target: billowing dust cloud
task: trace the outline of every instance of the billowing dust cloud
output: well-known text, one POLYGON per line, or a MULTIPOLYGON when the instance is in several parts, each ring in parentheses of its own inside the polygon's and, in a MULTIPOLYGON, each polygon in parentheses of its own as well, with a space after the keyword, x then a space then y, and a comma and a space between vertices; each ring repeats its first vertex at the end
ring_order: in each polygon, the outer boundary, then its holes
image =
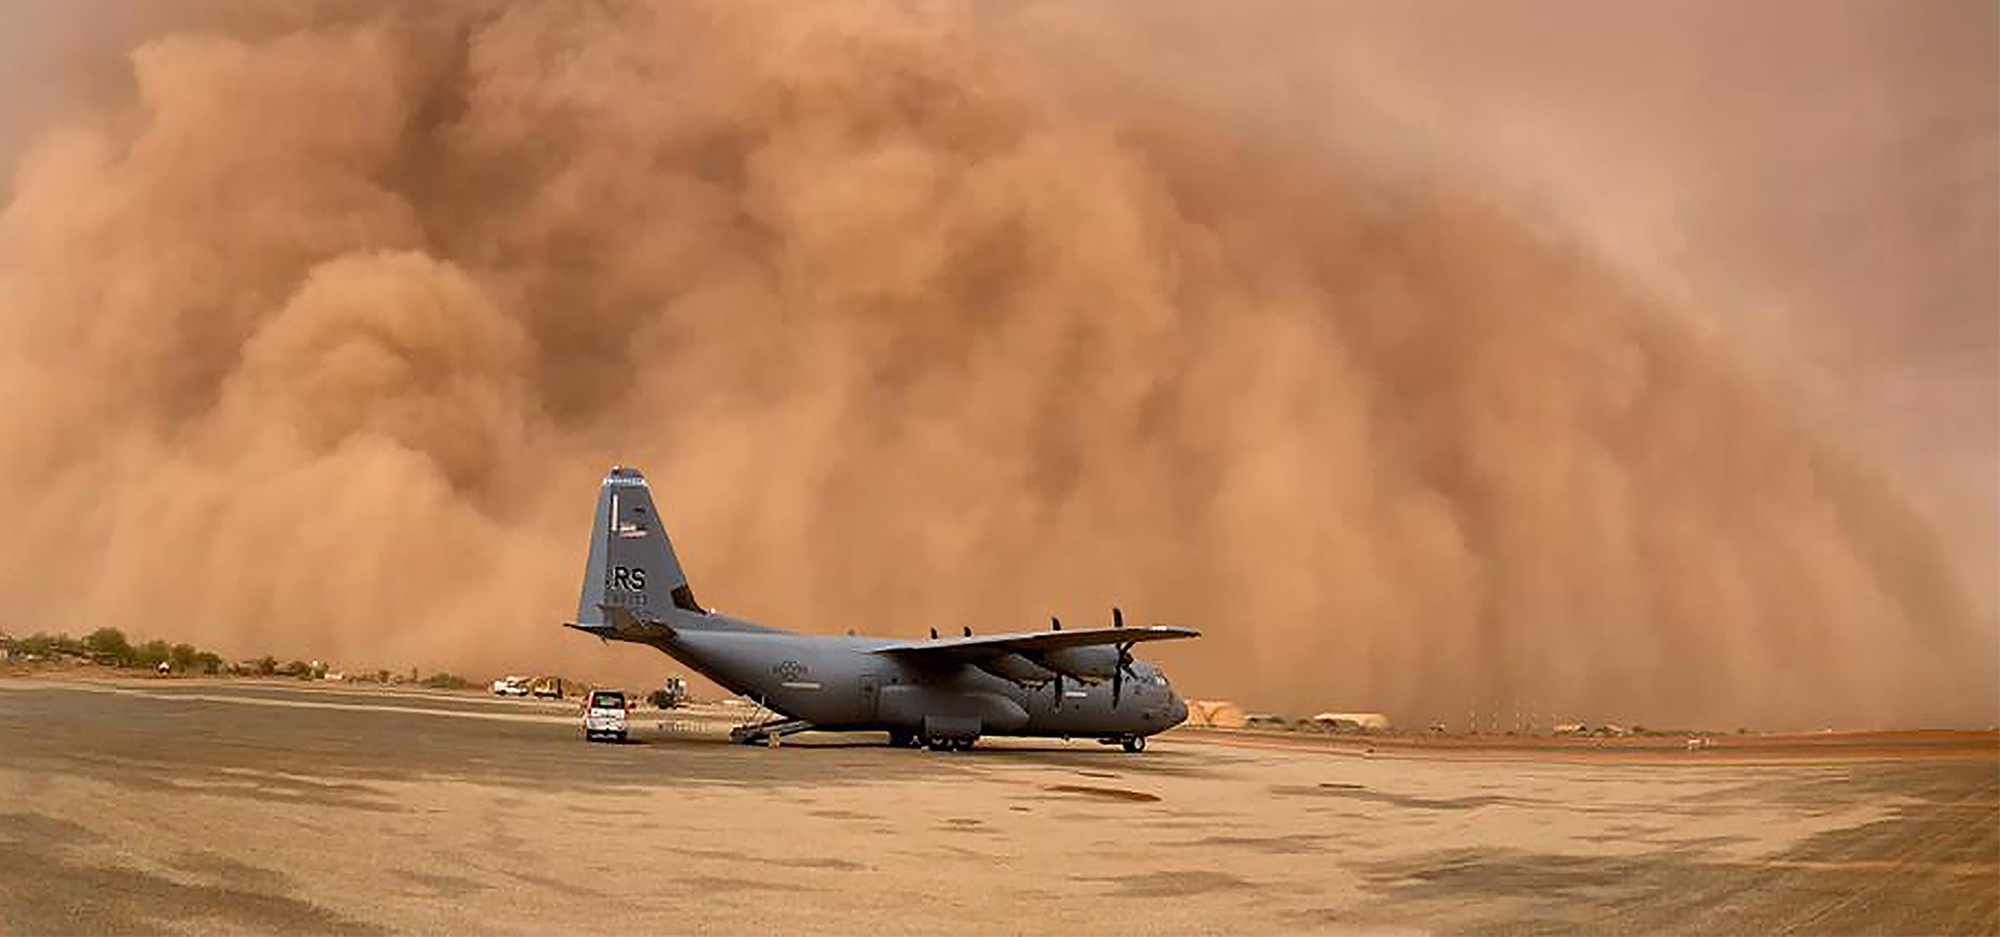
POLYGON ((1051 612, 1095 624, 1116 601, 1136 619, 1200 625, 1204 640, 1165 653, 1184 689, 1297 712, 1345 703, 1420 722, 1490 698, 1591 718, 1796 725, 1990 721, 1995 702, 1993 639, 1917 514, 1837 440, 1816 438, 1716 339, 1575 247, 1454 183, 1287 147, 1178 106, 1172 95, 1037 52, 995 9, 549 2, 457 4, 334 3, 277 12, 214 7, 132 43, 129 100, 53 118, 20 157, 0 244, 0 604, 11 632, 97 627, 349 664, 658 675, 677 666, 640 648, 602 646, 554 627, 572 612, 597 478, 616 461, 647 470, 702 600, 759 620, 816 631, 1034 628, 1051 612))

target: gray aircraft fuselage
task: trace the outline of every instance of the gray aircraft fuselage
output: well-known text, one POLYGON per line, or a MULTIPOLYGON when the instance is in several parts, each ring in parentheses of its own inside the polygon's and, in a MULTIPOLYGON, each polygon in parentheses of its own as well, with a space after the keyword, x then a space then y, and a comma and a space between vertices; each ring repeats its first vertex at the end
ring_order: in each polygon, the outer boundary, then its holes
POLYGON ((766 628, 715 614, 717 622, 677 626, 674 636, 645 640, 730 691, 756 701, 782 715, 812 723, 816 729, 922 732, 927 716, 977 717, 984 735, 1110 737, 1151 735, 1181 723, 1187 715, 1186 707, 1154 663, 1135 661, 1115 707, 1109 681, 1050 680, 1040 686, 1024 685, 963 664, 947 663, 933 666, 873 652, 904 641, 882 637, 806 635, 766 628))
POLYGON ((649 486, 636 470, 617 466, 603 481, 575 628, 605 639, 651 644, 717 684, 818 731, 883 730, 904 741, 945 737, 965 742, 982 735, 1100 738, 1141 746, 1145 737, 1181 723, 1188 711, 1159 668, 1125 653, 1133 641, 1192 636, 1192 630, 1168 628, 1088 629, 1010 634, 925 641, 856 635, 807 635, 755 624, 698 606, 652 503, 649 486))

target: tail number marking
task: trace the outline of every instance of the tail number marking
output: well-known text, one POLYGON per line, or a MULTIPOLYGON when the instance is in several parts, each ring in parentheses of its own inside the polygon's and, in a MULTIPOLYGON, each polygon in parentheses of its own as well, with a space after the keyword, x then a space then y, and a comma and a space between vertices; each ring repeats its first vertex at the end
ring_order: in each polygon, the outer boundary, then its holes
POLYGON ((646 571, 640 567, 629 567, 620 565, 611 567, 607 572, 606 585, 607 590, 641 591, 645 588, 646 571))

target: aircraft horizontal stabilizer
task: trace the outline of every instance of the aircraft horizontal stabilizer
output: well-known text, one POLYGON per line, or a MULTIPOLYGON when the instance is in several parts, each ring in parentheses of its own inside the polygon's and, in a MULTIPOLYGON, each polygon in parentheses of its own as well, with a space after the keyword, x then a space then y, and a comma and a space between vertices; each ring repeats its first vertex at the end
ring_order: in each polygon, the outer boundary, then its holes
POLYGON ((671 626, 655 620, 640 620, 626 607, 601 604, 597 606, 608 620, 602 623, 565 623, 565 627, 610 640, 647 641, 651 639, 672 637, 675 632, 671 626))

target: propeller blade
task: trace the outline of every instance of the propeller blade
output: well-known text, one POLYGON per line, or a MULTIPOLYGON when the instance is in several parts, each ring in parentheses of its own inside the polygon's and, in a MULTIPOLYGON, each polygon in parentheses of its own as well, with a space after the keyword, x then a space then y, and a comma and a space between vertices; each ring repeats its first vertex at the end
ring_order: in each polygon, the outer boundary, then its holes
POLYGON ((1124 626, 1122 614, 1122 610, 1118 607, 1114 606, 1112 610, 1113 624, 1114 627, 1122 628, 1124 626))
POLYGON ((969 626, 964 626, 963 632, 965 637, 971 637, 973 633, 969 626))
POLYGON ((1059 618, 1052 616, 1051 619, 1051 629, 1057 631, 1061 630, 1061 624, 1059 618))
POLYGON ((934 640, 938 638, 938 633, 936 628, 932 627, 930 630, 930 638, 934 640))
POLYGON ((1132 642, 1125 642, 1116 645, 1117 659, 1112 678, 1113 689, 1112 698, 1113 708, 1117 708, 1122 692, 1122 685, 1123 679, 1128 673, 1137 678, 1137 673, 1131 670, 1134 659, 1130 653, 1132 642))

